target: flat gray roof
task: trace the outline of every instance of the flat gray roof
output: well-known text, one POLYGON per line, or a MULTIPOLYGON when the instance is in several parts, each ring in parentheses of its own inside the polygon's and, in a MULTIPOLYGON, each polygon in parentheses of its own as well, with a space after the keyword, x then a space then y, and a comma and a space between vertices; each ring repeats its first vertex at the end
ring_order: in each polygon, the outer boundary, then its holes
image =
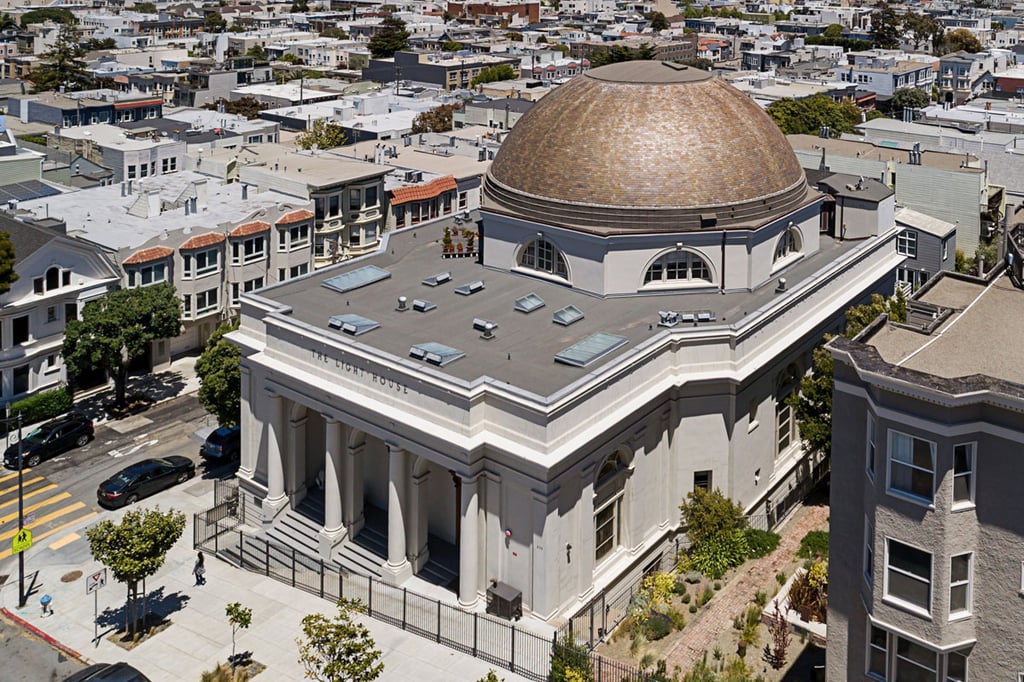
POLYGON ((1024 336, 1024 291, 1015 288, 1005 275, 989 284, 946 276, 938 281, 921 296, 919 300, 952 309, 954 313, 929 335, 893 325, 883 325, 864 342, 876 348, 882 359, 891 364, 949 379, 979 374, 1024 385, 1024 365, 1021 361, 1020 341, 1024 336))
MULTIPOLYGON (((364 344, 402 359, 410 359, 410 346, 434 341, 464 352, 466 356, 443 367, 432 367, 437 371, 468 382, 487 376, 547 397, 665 330, 658 326, 660 311, 684 312, 710 310, 717 321, 700 325, 707 328, 735 323, 775 299, 775 280, 755 291, 722 294, 716 290, 702 292, 649 294, 605 299, 530 276, 483 267, 472 258, 441 259, 442 224, 391 232, 384 251, 351 263, 340 264, 260 291, 261 297, 292 308, 291 317, 351 343, 364 344), (623 336, 627 342, 585 369, 556 362, 555 355, 599 332, 623 336), (325 279, 372 264, 388 271, 391 277, 342 294, 321 285, 325 279), (330 317, 341 314, 355 314, 380 322, 380 328, 355 338, 328 327, 330 317), (553 323, 553 313, 571 304, 583 312, 584 317, 568 326, 553 323), (534 292, 546 305, 530 313, 515 311, 515 300, 534 292), (482 279, 485 288, 468 296, 455 293, 455 288, 482 279), (450 270, 452 279, 433 288, 422 283, 423 279, 450 270), (474 319, 496 323, 492 339, 485 340, 474 319), (412 309, 416 298, 438 306, 425 314, 412 309), (407 311, 396 311, 398 296, 407 296, 407 311)), ((853 241, 839 242, 822 235, 820 251, 782 272, 791 288, 862 243, 853 241)))

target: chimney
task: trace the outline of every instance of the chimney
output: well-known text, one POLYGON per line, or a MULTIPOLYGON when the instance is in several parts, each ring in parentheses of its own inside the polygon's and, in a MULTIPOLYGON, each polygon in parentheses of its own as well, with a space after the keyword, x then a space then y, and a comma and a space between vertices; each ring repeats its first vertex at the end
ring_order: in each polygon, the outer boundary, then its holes
POLYGON ((123 181, 120 185, 120 189, 121 197, 125 197, 126 195, 126 185, 123 181))
POLYGON ((248 199, 248 185, 244 183, 243 182, 241 189, 241 198, 243 201, 248 199))
POLYGON ((128 179, 127 184, 127 193, 130 197, 133 193, 133 181, 128 179))
POLYGON ((190 209, 190 202, 186 199, 184 206, 185 212, 185 216, 189 216, 191 212, 190 209))

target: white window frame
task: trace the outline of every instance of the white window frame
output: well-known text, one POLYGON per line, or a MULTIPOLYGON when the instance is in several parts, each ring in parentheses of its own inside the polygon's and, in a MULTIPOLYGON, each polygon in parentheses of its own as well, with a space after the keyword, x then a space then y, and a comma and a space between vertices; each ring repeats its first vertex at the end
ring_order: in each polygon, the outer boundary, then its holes
POLYGON ((519 254, 518 261, 519 267, 542 273, 557 278, 568 281, 569 277, 567 262, 563 252, 551 241, 542 237, 538 237, 525 245, 519 254))
POLYGON ((621 503, 624 495, 620 492, 594 511, 594 556, 595 564, 600 563, 615 554, 615 550, 621 545, 621 503), (610 522, 612 533, 608 540, 603 543, 598 544, 599 517, 610 511, 611 515, 610 522))
POLYGON ((297 265, 296 265, 289 268, 288 275, 289 275, 288 279, 292 279, 308 274, 309 270, 308 267, 308 263, 302 263, 297 265))
POLYGON ((883 597, 883 601, 893 604, 912 613, 931 619, 932 605, 934 593, 934 556, 930 552, 893 538, 885 537, 885 549, 883 597), (891 546, 892 542, 928 555, 930 559, 928 580, 924 580, 920 575, 895 567, 891 563, 891 546), (912 580, 926 583, 928 587, 927 608, 921 606, 896 594, 890 593, 890 572, 895 572, 912 580))
POLYGON ((897 235, 896 249, 898 254, 911 258, 917 258, 918 244, 918 232, 914 230, 905 229, 897 235))
POLYGON ((266 240, 264 234, 238 239, 232 241, 232 264, 235 265, 252 263, 265 259, 266 255, 266 240))
POLYGON ((675 250, 662 254, 649 265, 644 273, 643 286, 655 288, 663 287, 672 288, 683 286, 706 286, 713 285, 715 277, 709 262, 702 254, 689 250, 675 250))
POLYGON ((936 443, 917 436, 892 429, 888 433, 888 444, 886 458, 886 490, 888 494, 905 499, 914 503, 934 508, 936 469, 936 443), (905 437, 911 439, 911 460, 913 457, 914 441, 920 441, 928 444, 930 448, 931 467, 930 471, 931 477, 930 495, 926 498, 911 491, 893 487, 893 465, 906 467, 915 471, 928 471, 922 467, 911 462, 893 459, 894 441, 895 437, 905 437))
POLYGON ((960 554, 954 555, 950 557, 949 591, 949 620, 957 620, 972 616, 973 609, 973 553, 967 552, 960 554), (965 579, 955 580, 953 576, 953 561, 962 557, 967 557, 967 575, 965 579), (952 606, 953 600, 953 591, 958 588, 962 588, 966 591, 965 602, 966 606, 962 609, 954 610, 952 606))
POLYGON ((308 221, 300 224, 287 227, 283 229, 279 234, 279 243, 278 248, 279 252, 293 251, 309 245, 310 241, 310 227, 308 221))
POLYGON ((195 293, 195 303, 194 316, 199 317, 217 310, 219 303, 219 286, 195 293))
POLYGON ((161 283, 167 281, 167 262, 155 262, 153 263, 144 265, 127 267, 128 280, 128 288, 139 288, 161 283), (149 276, 149 282, 145 281, 147 272, 149 276), (159 280, 155 275, 159 272, 160 276, 159 280))
POLYGON ((954 444, 954 449, 952 499, 954 511, 975 507, 975 490, 977 459, 977 442, 972 442, 954 444), (970 467, 965 471, 957 471, 957 453, 960 448, 966 449, 970 467), (967 498, 958 500, 956 496, 957 479, 967 478, 967 498))
POLYGON ((875 532, 874 525, 869 517, 865 515, 865 528, 863 568, 863 576, 868 586, 873 589, 874 581, 874 548, 875 532))
POLYGON ((869 411, 867 415, 866 452, 866 472, 869 478, 873 481, 875 480, 875 466, 877 451, 876 443, 877 437, 877 419, 874 414, 869 411))
POLYGON ((889 643, 890 639, 889 634, 885 629, 873 624, 869 620, 867 624, 866 637, 866 646, 865 673, 867 677, 884 682, 888 679, 888 674, 890 666, 889 643), (883 653, 884 667, 883 675, 879 675, 871 672, 871 655, 873 650, 883 653), (873 642, 871 637, 873 628, 883 633, 885 640, 885 645, 880 647, 873 642))

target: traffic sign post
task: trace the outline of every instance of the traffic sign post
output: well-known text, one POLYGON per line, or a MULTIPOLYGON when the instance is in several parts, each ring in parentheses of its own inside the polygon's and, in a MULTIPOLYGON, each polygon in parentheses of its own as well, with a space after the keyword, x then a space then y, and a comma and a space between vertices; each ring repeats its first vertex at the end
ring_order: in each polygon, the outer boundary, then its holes
POLYGON ((24 528, 20 528, 17 534, 12 539, 12 554, 19 554, 30 548, 32 545, 32 533, 30 529, 24 528))
POLYGON ((106 585, 106 567, 102 569, 88 576, 86 580, 86 594, 94 594, 94 644, 98 646, 99 635, 98 630, 98 591, 106 585))

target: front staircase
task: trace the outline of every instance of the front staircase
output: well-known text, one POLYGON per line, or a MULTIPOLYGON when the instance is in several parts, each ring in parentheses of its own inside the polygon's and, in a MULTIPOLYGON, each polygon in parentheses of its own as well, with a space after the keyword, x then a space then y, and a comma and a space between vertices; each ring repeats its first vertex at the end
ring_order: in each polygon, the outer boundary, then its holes
MULTIPOLYGON (((364 510, 365 518, 364 526, 355 538, 348 538, 334 550, 330 561, 337 567, 352 573, 380 578, 387 555, 387 512, 368 504, 364 510)), ((278 544, 294 548, 298 552, 315 559, 319 559, 319 533, 324 523, 324 506, 323 495, 311 490, 296 508, 287 510, 274 522, 273 526, 259 535, 278 544)), ((454 589, 457 585, 458 573, 458 551, 455 546, 431 535, 429 539, 430 555, 428 561, 414 577, 428 583, 454 589)))

